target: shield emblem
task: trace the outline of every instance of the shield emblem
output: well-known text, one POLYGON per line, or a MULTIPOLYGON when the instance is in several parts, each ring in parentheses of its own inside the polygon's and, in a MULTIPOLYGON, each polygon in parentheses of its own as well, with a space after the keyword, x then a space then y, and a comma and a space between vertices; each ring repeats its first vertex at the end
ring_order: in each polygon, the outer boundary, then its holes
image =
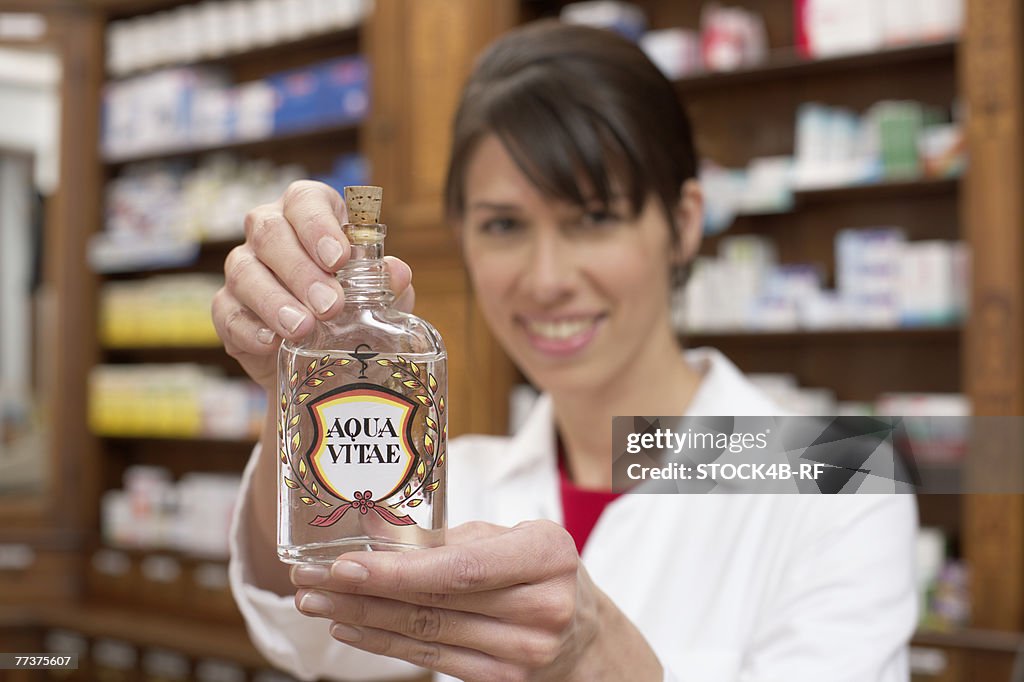
POLYGON ((412 429, 418 405, 402 394, 374 384, 349 384, 324 394, 307 405, 314 428, 312 444, 306 455, 311 471, 324 489, 345 502, 353 501, 357 492, 371 491, 373 502, 387 500, 406 484, 418 459, 418 453, 413 446, 412 429))

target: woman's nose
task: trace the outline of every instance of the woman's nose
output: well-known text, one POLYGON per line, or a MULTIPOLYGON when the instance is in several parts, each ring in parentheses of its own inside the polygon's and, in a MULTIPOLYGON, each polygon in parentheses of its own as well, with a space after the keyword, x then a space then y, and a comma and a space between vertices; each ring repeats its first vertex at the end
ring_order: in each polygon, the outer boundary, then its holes
POLYGON ((572 247, 556 236, 545 235, 537 237, 534 242, 525 276, 525 287, 537 304, 544 305, 557 304, 572 294, 573 264, 572 247))

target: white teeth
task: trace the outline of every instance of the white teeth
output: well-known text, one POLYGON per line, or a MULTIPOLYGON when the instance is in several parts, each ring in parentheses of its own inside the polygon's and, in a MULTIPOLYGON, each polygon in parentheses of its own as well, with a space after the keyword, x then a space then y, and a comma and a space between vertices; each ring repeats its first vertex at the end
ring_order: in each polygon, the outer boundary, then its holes
POLYGON ((569 320, 545 321, 531 320, 527 322, 527 326, 532 333, 552 339, 566 339, 581 334, 593 325, 594 321, 591 317, 590 319, 569 320))

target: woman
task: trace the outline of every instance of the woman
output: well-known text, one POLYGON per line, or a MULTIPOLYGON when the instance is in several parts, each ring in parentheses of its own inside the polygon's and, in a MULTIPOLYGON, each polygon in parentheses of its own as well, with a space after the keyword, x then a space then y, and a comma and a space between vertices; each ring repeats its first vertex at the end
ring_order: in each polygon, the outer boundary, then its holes
MULTIPOLYGON (((413 673, 420 666, 465 680, 907 680, 905 646, 915 622, 912 558, 916 511, 909 496, 816 497, 791 495, 610 496, 611 417, 630 414, 763 415, 778 411, 724 357, 709 349, 682 353, 669 320, 669 293, 700 245, 702 202, 690 129, 673 88, 635 45, 603 31, 542 22, 510 33, 486 51, 465 89, 455 126, 447 193, 447 209, 461 241, 473 287, 489 324, 515 362, 544 393, 522 430, 512 438, 466 436, 449 444, 449 545, 411 553, 347 553, 331 566, 286 568, 275 559, 275 436, 272 416, 247 468, 232 540, 231 584, 254 640, 270 660, 302 678, 385 679, 413 673)), ((343 305, 341 290, 330 274, 347 258, 340 226, 347 212, 337 192, 317 183, 297 183, 277 203, 255 209, 247 218, 247 240, 226 261, 227 284, 214 301, 214 318, 225 345, 255 380, 273 391, 276 347, 281 338, 299 338, 343 305)), ((411 309, 414 297, 409 267, 391 258, 391 281, 401 307, 411 309)))

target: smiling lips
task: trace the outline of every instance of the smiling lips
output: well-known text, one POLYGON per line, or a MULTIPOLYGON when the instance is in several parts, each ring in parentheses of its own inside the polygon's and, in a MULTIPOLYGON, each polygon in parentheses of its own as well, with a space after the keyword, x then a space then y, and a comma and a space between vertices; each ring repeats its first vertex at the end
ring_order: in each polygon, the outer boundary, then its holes
POLYGON ((586 346, 594 337, 605 315, 588 315, 544 319, 528 318, 520 318, 519 322, 523 327, 532 346, 537 350, 550 355, 563 356, 574 354, 586 346))

